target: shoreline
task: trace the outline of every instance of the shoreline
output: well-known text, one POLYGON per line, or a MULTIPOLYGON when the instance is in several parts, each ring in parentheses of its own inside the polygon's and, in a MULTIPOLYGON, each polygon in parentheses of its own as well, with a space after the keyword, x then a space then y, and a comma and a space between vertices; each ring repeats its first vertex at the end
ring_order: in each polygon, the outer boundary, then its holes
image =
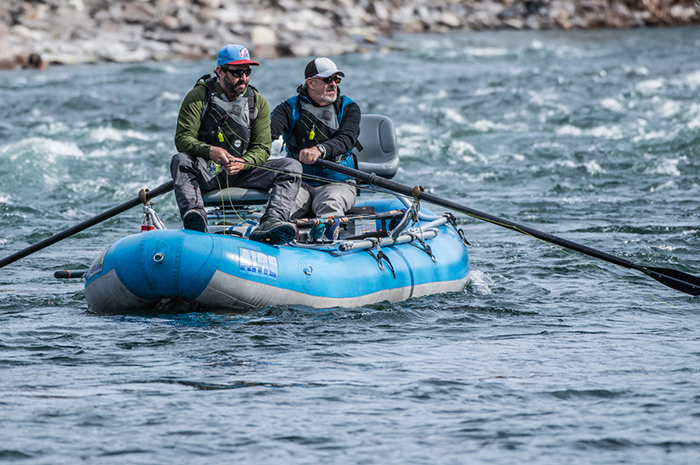
POLYGON ((49 64, 69 64, 111 62, 135 62, 211 58, 225 44, 235 42, 246 45, 254 57, 265 58, 360 53, 390 47, 394 33, 438 33, 509 29, 548 30, 620 29, 700 25, 700 2, 688 0, 582 0, 426 0, 357 2, 348 0, 124 0, 113 2, 97 0, 16 0, 0 7, 0 69, 41 69, 49 64))

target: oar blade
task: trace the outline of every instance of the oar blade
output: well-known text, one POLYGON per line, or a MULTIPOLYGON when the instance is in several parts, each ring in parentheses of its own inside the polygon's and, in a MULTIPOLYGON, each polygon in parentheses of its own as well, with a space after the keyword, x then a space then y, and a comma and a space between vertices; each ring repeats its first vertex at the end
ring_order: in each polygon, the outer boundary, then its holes
POLYGON ((700 296, 700 278, 681 271, 666 268, 648 267, 642 267, 641 270, 650 277, 667 286, 690 295, 696 296, 700 296))

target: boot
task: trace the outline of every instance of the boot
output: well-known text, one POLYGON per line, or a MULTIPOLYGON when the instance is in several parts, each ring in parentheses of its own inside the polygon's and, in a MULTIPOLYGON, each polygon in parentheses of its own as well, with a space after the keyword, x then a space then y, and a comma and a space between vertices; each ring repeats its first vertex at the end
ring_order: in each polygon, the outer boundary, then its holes
POLYGON ((250 233, 249 239, 254 241, 276 245, 281 244, 285 244, 294 240, 297 231, 294 224, 278 219, 270 217, 267 217, 262 219, 258 227, 250 233))
POLYGON ((184 229, 208 233, 206 214, 198 210, 189 210, 183 217, 183 221, 184 229))

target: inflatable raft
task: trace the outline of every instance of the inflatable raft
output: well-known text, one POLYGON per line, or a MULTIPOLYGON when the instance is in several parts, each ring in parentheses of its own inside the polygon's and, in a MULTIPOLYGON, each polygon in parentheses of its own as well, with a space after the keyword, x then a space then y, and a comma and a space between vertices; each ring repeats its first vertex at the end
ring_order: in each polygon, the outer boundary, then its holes
MULTIPOLYGON (((326 240, 322 230, 331 219, 309 219, 298 222, 299 237, 289 244, 277 246, 250 241, 246 238, 260 217, 256 208, 267 201, 267 193, 249 189, 231 188, 204 193, 211 233, 182 230, 166 230, 149 204, 144 203, 145 219, 156 229, 123 238, 104 250, 93 262, 85 276, 85 298, 90 309, 99 312, 129 312, 186 304, 185 308, 243 311, 274 305, 302 305, 320 308, 361 306, 384 301, 399 301, 414 297, 463 289, 470 269, 466 241, 451 215, 436 215, 420 207, 418 201, 395 195, 373 194, 336 222, 341 231, 336 240, 326 240)), ((397 172, 398 160, 393 124, 388 118, 376 115, 363 115, 360 142, 364 148, 357 158, 360 170, 389 178, 397 172)))
MULTIPOLYGON (((223 234, 208 234, 185 230, 156 230, 126 237, 113 244, 96 258, 86 275, 85 296, 89 309, 101 312, 119 312, 154 308, 164 299, 178 299, 204 308, 223 310, 249 310, 271 305, 302 305, 321 308, 341 306, 352 307, 384 301, 399 301, 414 297, 463 289, 469 268, 467 249, 458 231, 443 216, 403 230, 397 237, 369 237, 314 245, 297 243, 281 246, 273 246, 223 234)), ((374 204, 375 210, 388 211, 401 204, 374 204)))

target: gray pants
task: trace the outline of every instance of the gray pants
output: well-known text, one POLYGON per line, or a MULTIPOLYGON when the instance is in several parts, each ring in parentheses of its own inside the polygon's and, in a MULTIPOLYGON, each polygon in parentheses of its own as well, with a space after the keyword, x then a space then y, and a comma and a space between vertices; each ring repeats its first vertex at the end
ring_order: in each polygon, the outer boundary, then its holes
POLYGON ((292 212, 291 218, 295 219, 307 216, 320 217, 329 217, 331 216, 340 217, 344 216, 346 211, 352 208, 355 203, 356 195, 355 185, 346 183, 337 183, 319 186, 311 186, 303 182, 297 196, 292 212))
POLYGON ((180 152, 173 157, 171 163, 171 172, 174 182, 174 190, 177 204, 182 218, 189 210, 198 210, 204 213, 204 204, 201 191, 215 190, 225 186, 264 189, 271 189, 270 198, 266 207, 265 215, 285 221, 289 221, 291 212, 301 184, 302 167, 300 162, 291 158, 273 159, 268 159, 262 166, 268 169, 256 168, 244 170, 231 177, 223 172, 216 176, 212 176, 207 169, 207 160, 180 152))

